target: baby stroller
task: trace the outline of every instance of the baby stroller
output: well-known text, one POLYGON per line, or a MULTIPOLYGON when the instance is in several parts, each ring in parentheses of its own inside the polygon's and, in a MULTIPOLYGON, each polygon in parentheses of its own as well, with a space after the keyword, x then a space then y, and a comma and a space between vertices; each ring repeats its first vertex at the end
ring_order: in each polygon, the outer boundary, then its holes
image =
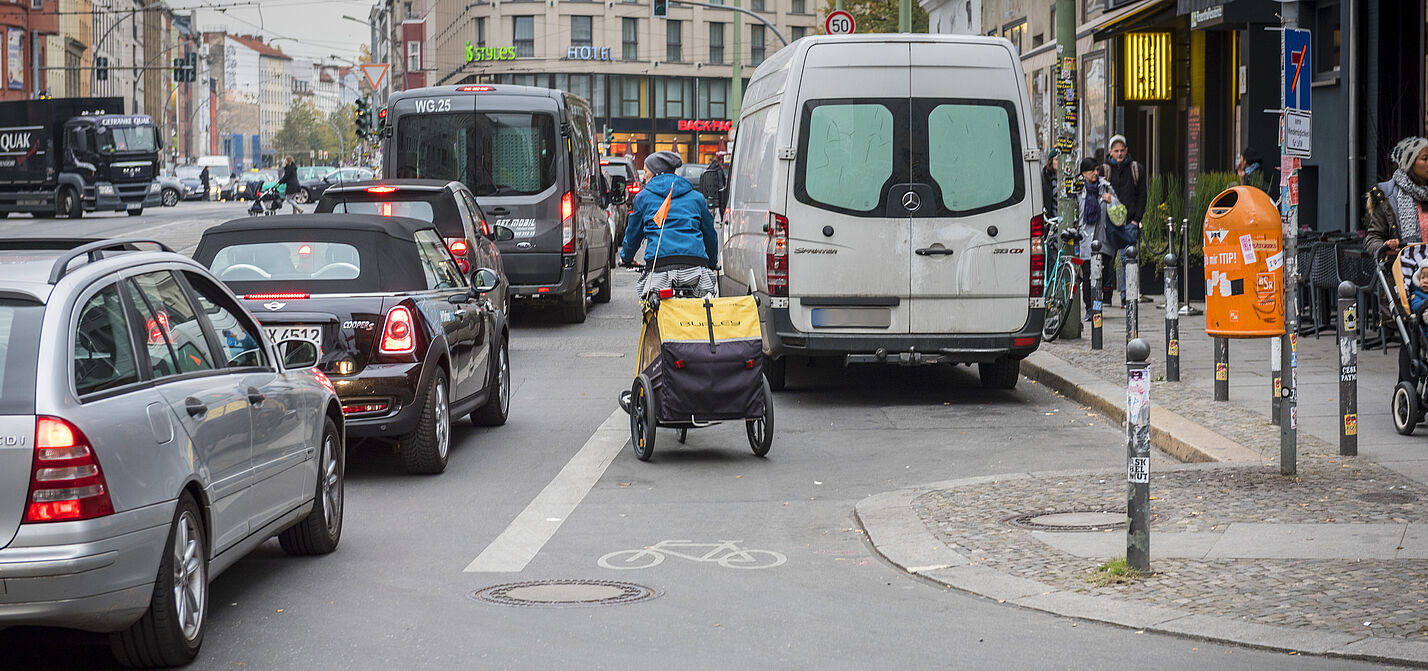
POLYGON ((1396 257, 1386 258, 1378 264, 1378 274, 1381 287, 1390 300, 1386 301, 1389 315, 1396 327, 1409 363, 1410 381, 1400 381, 1394 389, 1391 406, 1395 428, 1401 435, 1410 435, 1423 420, 1428 403, 1428 351, 1428 338, 1425 334, 1425 314, 1428 310, 1428 301, 1421 305, 1417 311, 1412 309, 1411 300, 1414 277, 1420 263, 1428 259, 1428 242, 1403 246, 1396 257))
POLYGON ((251 216, 271 216, 278 213, 285 201, 286 185, 281 183, 272 183, 262 190, 247 212, 251 216))
POLYGON ((751 296, 718 298, 707 295, 701 298, 692 296, 693 288, 677 286, 650 293, 643 302, 643 326, 637 359, 637 376, 630 391, 622 394, 619 403, 631 416, 631 443, 638 459, 647 462, 653 454, 657 428, 677 428, 679 442, 684 443, 689 429, 709 427, 723 421, 744 420, 749 445, 756 456, 765 456, 772 445, 773 407, 770 385, 763 373, 762 337, 756 300, 751 296))

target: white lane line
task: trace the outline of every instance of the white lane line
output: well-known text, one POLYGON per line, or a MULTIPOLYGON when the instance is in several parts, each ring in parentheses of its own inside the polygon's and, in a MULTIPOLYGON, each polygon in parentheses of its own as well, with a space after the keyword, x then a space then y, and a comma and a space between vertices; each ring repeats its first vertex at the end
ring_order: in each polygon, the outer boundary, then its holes
POLYGON ((618 407, 602 424, 556 476, 508 526, 505 530, 465 567, 464 572, 520 572, 529 564, 598 481, 629 439, 629 416, 618 407))

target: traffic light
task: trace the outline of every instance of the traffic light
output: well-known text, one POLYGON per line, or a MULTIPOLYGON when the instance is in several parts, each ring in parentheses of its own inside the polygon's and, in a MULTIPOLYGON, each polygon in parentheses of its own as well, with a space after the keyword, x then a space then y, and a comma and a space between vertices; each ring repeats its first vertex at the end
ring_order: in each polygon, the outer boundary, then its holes
POLYGON ((172 80, 175 82, 181 82, 185 81, 185 77, 184 70, 185 60, 181 58, 172 59, 172 66, 173 70, 172 75, 172 80))
POLYGON ((614 134, 612 128, 608 127, 604 129, 604 142, 607 148, 614 143, 614 134))
POLYGON ((669 1, 671 0, 652 0, 652 15, 656 18, 668 18, 669 1))
POLYGON ((197 54, 190 51, 185 57, 184 72, 185 77, 183 81, 188 82, 196 82, 197 54))
POLYGON ((371 126, 370 107, 367 99, 364 97, 358 99, 355 104, 354 118, 356 129, 357 136, 367 136, 371 131, 371 126))
POLYGON ((96 57, 94 61, 95 73, 96 81, 107 81, 109 72, 108 71, 108 61, 107 57, 96 57))

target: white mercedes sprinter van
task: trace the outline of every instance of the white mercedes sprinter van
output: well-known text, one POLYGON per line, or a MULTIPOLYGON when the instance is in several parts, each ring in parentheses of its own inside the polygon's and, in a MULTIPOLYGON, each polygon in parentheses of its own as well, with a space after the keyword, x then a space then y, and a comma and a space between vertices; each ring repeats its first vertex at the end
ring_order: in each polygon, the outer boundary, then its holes
POLYGON ((772 385, 783 387, 788 356, 827 357, 846 363, 977 363, 983 387, 1008 389, 1017 383, 1020 361, 1038 347, 1042 320, 1044 260, 1036 147, 1023 71, 1009 41, 991 36, 881 35, 811 36, 786 47, 757 68, 745 94, 731 176, 730 223, 723 245, 722 295, 758 294, 772 385))

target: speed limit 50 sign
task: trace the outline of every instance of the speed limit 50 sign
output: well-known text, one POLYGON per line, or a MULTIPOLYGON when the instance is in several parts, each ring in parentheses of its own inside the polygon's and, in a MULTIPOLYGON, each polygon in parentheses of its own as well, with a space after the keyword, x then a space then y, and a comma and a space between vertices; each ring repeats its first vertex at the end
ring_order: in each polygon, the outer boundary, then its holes
POLYGON ((831 35, 843 35, 855 33, 855 21, 853 17, 849 12, 842 10, 836 10, 828 15, 825 21, 825 33, 831 35))

